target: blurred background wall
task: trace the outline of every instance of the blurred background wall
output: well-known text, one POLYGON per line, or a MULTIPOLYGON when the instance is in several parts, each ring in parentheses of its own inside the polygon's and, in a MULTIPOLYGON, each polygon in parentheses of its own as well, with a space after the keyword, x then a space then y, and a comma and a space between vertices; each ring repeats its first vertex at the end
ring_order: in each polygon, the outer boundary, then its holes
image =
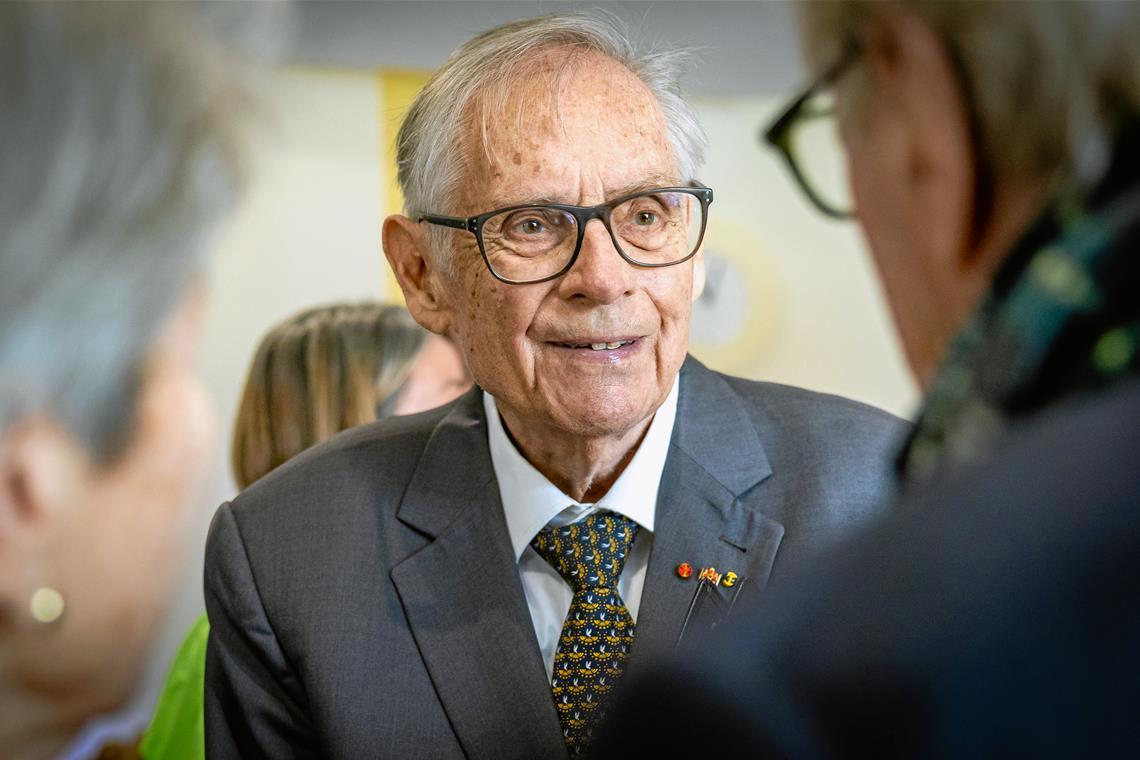
POLYGON ((701 179, 715 190, 708 242, 710 289, 695 310, 694 352, 718 370, 850 396, 908 416, 918 396, 903 364, 868 258, 853 225, 827 221, 808 207, 773 154, 758 143, 758 131, 804 79, 788 5, 775 2, 353 2, 322 0, 296 4, 293 35, 283 66, 268 79, 267 133, 258 148, 256 184, 220 241, 210 281, 211 301, 201 355, 201 368, 222 415, 217 476, 189 530, 195 553, 151 673, 135 704, 113 724, 145 720, 178 641, 201 610, 202 545, 213 509, 235 492, 228 470, 229 434, 247 366, 261 335, 273 323, 305 306, 341 299, 398 299, 379 245, 383 215, 396 208, 387 162, 404 92, 474 33, 509 19, 567 9, 604 7, 628 20, 642 35, 666 45, 696 47, 701 57, 687 84, 710 136, 711 148, 701 179))

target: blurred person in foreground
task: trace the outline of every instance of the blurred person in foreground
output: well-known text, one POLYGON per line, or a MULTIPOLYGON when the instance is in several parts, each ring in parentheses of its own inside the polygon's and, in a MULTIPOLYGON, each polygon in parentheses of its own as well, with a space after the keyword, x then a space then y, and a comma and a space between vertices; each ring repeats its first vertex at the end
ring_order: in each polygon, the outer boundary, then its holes
POLYGON ((844 399, 719 375, 686 356, 692 302, 702 290, 701 239, 713 192, 695 181, 705 139, 692 111, 679 95, 679 53, 640 51, 609 16, 547 16, 514 22, 481 34, 454 53, 414 101, 398 137, 399 173, 408 212, 385 220, 384 246, 414 318, 432 332, 453 339, 479 387, 444 409, 355 429, 292 459, 217 511, 207 547, 206 598, 211 627, 206 674, 206 741, 213 757, 309 757, 552 758, 581 755, 607 694, 626 669, 672 650, 684 626, 701 567, 736 572, 749 599, 787 559, 819 549, 868 517, 884 497, 887 455, 904 429, 891 415, 844 399))
MULTIPOLYGON (((403 307, 369 302, 354 304, 333 304, 310 308, 276 325, 262 339, 251 365, 235 423, 231 456, 235 481, 242 490, 296 454, 346 429, 392 415, 414 414, 445 404, 469 389, 471 382, 457 350, 446 338, 431 334, 418 325, 403 307)), ((208 622, 204 614, 192 627, 173 662, 151 724, 140 746, 141 757, 156 760, 204 758, 203 699, 208 622)))
POLYGON ((209 457, 214 419, 202 387, 191 371, 202 304, 197 284, 204 252, 220 218, 235 202, 241 180, 241 148, 234 122, 247 103, 234 83, 236 62, 207 40, 193 17, 172 6, 5 3, 0 5, 0 515, 0 757, 43 758, 63 755, 87 718, 116 709, 134 692, 179 572, 186 512, 209 457))
POLYGON ((612 725, 606 757, 634 749, 671 755, 833 757, 1133 757, 1140 753, 1140 363, 1140 6, 1133 3, 873 2, 852 1, 800 7, 805 51, 820 77, 767 131, 820 209, 836 217, 846 211, 803 171, 811 156, 796 155, 796 136, 832 97, 848 161, 854 209, 877 263, 909 360, 928 393, 916 427, 898 462, 904 494, 893 516, 830 556, 774 585, 766 609, 727 631, 709 656, 682 661, 633 687, 612 725))

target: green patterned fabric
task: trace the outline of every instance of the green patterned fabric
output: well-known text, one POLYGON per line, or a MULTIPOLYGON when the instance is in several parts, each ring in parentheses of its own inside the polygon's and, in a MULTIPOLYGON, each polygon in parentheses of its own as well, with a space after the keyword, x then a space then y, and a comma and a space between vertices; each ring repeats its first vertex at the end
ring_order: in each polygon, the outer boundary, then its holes
POLYGON ((205 757, 204 740, 204 689, 206 649, 209 633, 209 622, 204 614, 192 626, 172 664, 153 717, 140 745, 140 756, 146 760, 201 760, 205 757))
POLYGON ((634 638, 634 622, 617 589, 618 580, 638 528, 631 520, 610 512, 598 512, 578 522, 562 527, 546 527, 536 536, 531 545, 571 586, 573 595, 555 655, 552 679, 552 693, 571 759, 582 757, 604 709, 604 702, 624 670, 634 638))
POLYGON ((911 436, 899 459, 900 475, 905 482, 922 482, 953 466, 983 457, 1007 426, 1050 405, 1099 390, 1140 370, 1140 150, 1127 143, 1116 153, 1117 163, 1101 188, 1082 204, 1071 200, 1076 194, 1065 194, 1038 219, 1007 258, 978 310, 954 341, 934 381, 911 436))

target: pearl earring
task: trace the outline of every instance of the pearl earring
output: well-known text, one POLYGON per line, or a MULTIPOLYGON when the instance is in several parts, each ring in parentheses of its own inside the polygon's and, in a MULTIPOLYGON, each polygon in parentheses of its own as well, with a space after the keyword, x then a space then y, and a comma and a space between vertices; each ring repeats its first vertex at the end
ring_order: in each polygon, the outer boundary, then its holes
POLYGON ((30 613, 35 621, 45 625, 55 623, 62 617, 65 607, 65 602, 61 593, 56 589, 44 586, 36 589, 32 594, 29 606, 30 613))

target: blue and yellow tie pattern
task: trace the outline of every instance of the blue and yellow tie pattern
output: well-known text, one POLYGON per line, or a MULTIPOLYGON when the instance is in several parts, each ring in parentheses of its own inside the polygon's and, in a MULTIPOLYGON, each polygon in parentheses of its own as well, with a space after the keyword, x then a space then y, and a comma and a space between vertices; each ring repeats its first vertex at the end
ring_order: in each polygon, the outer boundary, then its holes
POLYGON ((638 529, 635 522, 611 512, 599 512, 568 526, 544 528, 530 544, 571 586, 573 595, 554 658, 552 693, 571 759, 584 755, 592 731, 601 716, 603 703, 624 670, 633 641, 635 624, 617 589, 618 579, 638 529))

